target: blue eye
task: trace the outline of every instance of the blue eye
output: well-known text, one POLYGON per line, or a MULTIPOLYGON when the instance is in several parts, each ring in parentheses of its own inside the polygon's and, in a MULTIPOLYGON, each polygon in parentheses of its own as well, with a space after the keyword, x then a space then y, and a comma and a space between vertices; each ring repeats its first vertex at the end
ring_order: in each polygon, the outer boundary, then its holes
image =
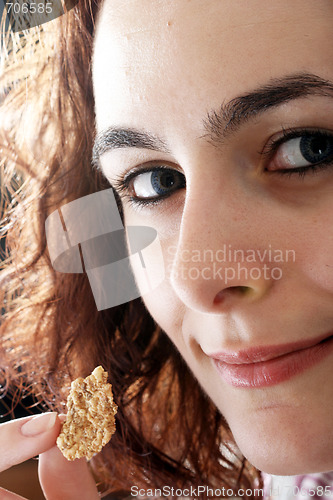
POLYGON ((275 172, 281 174, 290 174, 297 173, 303 176, 308 172, 313 171, 327 167, 333 163, 333 134, 322 131, 303 131, 299 130, 295 131, 284 132, 284 136, 268 147, 267 154, 272 157, 266 170, 270 172, 275 172))
POLYGON ((159 167, 142 173, 135 173, 131 175, 131 178, 126 180, 130 188, 132 197, 134 200, 150 200, 167 197, 175 191, 185 187, 185 178, 183 174, 175 169, 163 168, 159 167))
POLYGON ((312 164, 321 162, 333 157, 333 137, 310 135, 301 138, 300 143, 300 149, 301 153, 305 160, 312 164))

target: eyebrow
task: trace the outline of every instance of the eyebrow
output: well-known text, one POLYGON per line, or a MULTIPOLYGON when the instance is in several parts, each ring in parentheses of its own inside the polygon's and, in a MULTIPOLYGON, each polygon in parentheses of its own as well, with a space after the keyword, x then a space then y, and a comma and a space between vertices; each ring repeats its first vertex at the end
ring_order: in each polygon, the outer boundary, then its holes
POLYGON ((164 142, 152 134, 145 132, 129 128, 115 128, 111 127, 100 132, 95 139, 92 154, 92 162, 93 166, 99 169, 99 159, 101 155, 109 151, 122 148, 137 148, 153 150, 168 154, 171 153, 164 142))
MULTIPOLYGON (((333 98, 333 83, 314 74, 308 73, 299 73, 271 80, 266 84, 246 94, 234 98, 230 101, 222 104, 218 111, 214 110, 208 112, 203 124, 206 134, 200 137, 209 139, 215 143, 219 143, 231 133, 235 133, 244 123, 267 111, 290 101, 311 96, 321 96, 333 98)), ((100 168, 99 161, 102 154, 120 148, 140 148, 158 151, 167 154, 171 153, 167 146, 165 141, 149 133, 130 128, 118 128, 110 127, 96 135, 92 153, 92 163, 95 168, 100 168)))
POLYGON ((308 73, 302 73, 271 80, 268 84, 266 84, 244 95, 237 97, 226 103, 223 103, 218 111, 210 111, 204 121, 204 127, 207 133, 204 137, 209 136, 213 142, 221 141, 231 133, 236 132, 244 123, 269 110, 296 99, 305 98, 311 96, 321 96, 333 98, 333 83, 316 75, 308 73))

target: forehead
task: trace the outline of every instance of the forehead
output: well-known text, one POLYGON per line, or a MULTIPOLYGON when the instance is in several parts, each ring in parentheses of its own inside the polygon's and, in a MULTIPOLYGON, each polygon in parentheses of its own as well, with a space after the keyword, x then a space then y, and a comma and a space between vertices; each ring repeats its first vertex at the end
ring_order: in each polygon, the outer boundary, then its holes
POLYGON ((231 0, 104 0, 98 20, 94 48, 93 71, 98 129, 109 126, 115 121, 140 125, 142 110, 149 108, 153 121, 157 120, 163 104, 167 102, 169 114, 178 113, 180 103, 186 115, 191 116, 198 112, 202 113, 224 101, 246 92, 270 79, 304 71, 318 74, 324 78, 332 78, 332 40, 333 0, 249 0, 245 3, 231 0))

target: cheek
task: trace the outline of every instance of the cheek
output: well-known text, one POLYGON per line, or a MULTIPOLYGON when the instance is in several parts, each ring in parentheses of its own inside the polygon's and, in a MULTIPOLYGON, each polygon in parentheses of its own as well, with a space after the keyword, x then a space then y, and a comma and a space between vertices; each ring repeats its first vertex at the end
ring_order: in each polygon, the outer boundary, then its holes
POLYGON ((146 307, 156 322, 167 334, 176 345, 179 338, 179 328, 181 328, 182 319, 181 314, 181 307, 173 295, 170 294, 168 288, 161 284, 157 289, 150 293, 144 295, 142 298, 146 307))
POLYGON ((142 297, 153 292, 165 281, 165 266, 162 247, 157 233, 152 227, 146 226, 127 226, 127 242, 129 253, 129 259, 132 271, 134 275, 136 283, 142 297))
MULTIPOLYGON (((333 293, 333 217, 327 217, 325 223, 316 221, 312 224, 308 226, 308 231, 305 227, 302 233, 301 231, 295 241, 298 241, 297 246, 296 259, 300 264, 303 271, 313 284, 330 293, 333 293)), ((331 210, 333 215, 333 206, 331 210)))
POLYGON ((131 267, 142 299, 151 315, 158 324, 176 344, 181 332, 184 312, 184 306, 176 295, 171 285, 170 276, 176 246, 169 242, 164 241, 155 233, 154 240, 147 245, 147 241, 140 242, 136 239, 133 246, 129 242, 129 246, 133 252, 130 256, 131 267), (140 246, 141 252, 136 251, 140 246))

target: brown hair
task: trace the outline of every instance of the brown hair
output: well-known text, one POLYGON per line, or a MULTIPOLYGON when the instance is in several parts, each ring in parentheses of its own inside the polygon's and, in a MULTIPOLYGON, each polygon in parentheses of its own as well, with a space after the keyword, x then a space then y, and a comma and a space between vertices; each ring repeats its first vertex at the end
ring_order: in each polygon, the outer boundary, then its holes
POLYGON ((92 44, 99 1, 79 0, 78 4, 65 15, 41 27, 33 28, 22 35, 8 33, 4 39, 4 69, 1 77, 0 102, 0 150, 3 215, 1 236, 6 238, 6 257, 0 276, 2 317, 0 343, 3 388, 11 391, 14 402, 18 400, 23 388, 34 396, 43 409, 54 409, 63 412, 70 381, 77 376, 85 376, 100 364, 108 371, 118 407, 117 430, 110 444, 91 462, 96 476, 109 491, 129 491, 132 485, 147 487, 206 485, 211 487, 250 488, 261 486, 260 474, 246 462, 238 451, 226 422, 203 392, 167 336, 158 328, 140 300, 98 312, 85 274, 61 274, 52 268, 46 245, 45 222, 48 215, 66 202, 109 187, 102 174, 91 167, 92 141, 95 133, 91 65, 92 44))

